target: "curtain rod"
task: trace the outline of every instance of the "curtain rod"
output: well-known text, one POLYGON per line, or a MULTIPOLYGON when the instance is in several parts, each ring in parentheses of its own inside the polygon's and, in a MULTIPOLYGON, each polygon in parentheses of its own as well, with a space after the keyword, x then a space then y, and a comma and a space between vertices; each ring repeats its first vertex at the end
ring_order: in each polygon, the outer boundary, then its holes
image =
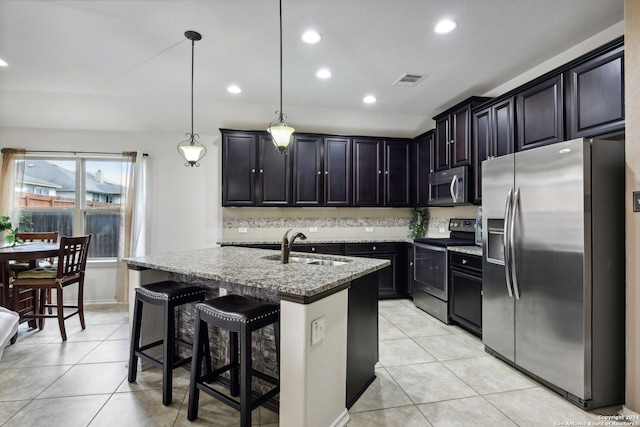
MULTIPOLYGON (((51 153, 76 154, 91 154, 114 155, 122 155, 124 152, 109 152, 87 151, 81 151, 59 150, 26 150, 25 153, 51 153)), ((147 153, 143 153, 144 158, 150 155, 147 153)))

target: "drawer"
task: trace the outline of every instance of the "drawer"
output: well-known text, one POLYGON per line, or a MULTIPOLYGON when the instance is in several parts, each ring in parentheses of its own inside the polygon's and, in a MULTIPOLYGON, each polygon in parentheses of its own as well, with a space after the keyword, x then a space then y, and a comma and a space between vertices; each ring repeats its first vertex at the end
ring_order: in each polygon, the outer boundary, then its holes
POLYGON ((291 251, 296 252, 313 253, 326 254, 341 255, 341 244, 326 244, 322 243, 320 244, 293 244, 291 251))
POLYGON ((395 253, 397 250, 397 243, 351 243, 349 244, 345 244, 345 255, 369 254, 382 253, 395 253))
POLYGON ((480 272, 482 271, 482 257, 475 255, 468 254, 456 252, 449 252, 450 256, 450 267, 465 268, 476 270, 480 272))

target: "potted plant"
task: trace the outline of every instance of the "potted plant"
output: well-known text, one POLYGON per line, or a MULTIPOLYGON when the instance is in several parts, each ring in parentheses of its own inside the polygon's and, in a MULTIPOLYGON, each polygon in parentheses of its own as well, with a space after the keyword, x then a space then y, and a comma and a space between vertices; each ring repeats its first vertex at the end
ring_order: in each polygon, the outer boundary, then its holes
POLYGON ((420 237, 425 235, 427 231, 429 220, 429 213, 427 208, 412 208, 412 217, 409 223, 409 227, 410 231, 409 237, 414 238, 420 237))
POLYGON ((18 226, 14 229, 9 216, 0 216, 0 231, 6 231, 9 233, 3 238, 8 245, 13 246, 24 243, 21 239, 16 236, 18 232, 18 226))

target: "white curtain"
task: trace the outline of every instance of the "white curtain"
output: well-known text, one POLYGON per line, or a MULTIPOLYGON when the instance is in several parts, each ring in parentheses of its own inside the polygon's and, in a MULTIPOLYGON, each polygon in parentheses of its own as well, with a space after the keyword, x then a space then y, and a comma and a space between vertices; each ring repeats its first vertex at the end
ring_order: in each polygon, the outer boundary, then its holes
POLYGON ((7 216, 11 217, 14 228, 19 224, 19 217, 14 215, 15 202, 16 198, 22 192, 16 192, 17 184, 21 189, 24 175, 25 155, 26 151, 24 149, 2 148, 2 166, 0 172, 0 216, 7 216))
POLYGON ((123 153, 124 158, 123 167, 123 178, 122 182, 124 188, 121 215, 116 284, 116 293, 115 297, 117 301, 128 303, 128 267, 122 258, 141 256, 146 255, 146 197, 147 191, 146 158, 141 151, 123 153))

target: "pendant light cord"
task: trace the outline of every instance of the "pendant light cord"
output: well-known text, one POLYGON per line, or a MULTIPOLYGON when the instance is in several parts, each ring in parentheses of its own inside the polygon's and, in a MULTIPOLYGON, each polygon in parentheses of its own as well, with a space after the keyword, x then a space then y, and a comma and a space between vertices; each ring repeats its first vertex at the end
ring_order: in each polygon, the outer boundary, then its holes
POLYGON ((191 40, 192 42, 192 59, 191 80, 191 131, 192 143, 193 141, 194 135, 193 137, 194 132, 193 130, 194 128, 194 104, 193 95, 194 89, 193 91, 194 85, 194 50, 195 40, 191 40))
POLYGON ((279 0, 279 6, 280 40, 280 115, 281 121, 283 118, 283 111, 282 107, 283 93, 283 76, 282 78, 283 73, 282 69, 283 69, 282 38, 282 0, 279 0))

